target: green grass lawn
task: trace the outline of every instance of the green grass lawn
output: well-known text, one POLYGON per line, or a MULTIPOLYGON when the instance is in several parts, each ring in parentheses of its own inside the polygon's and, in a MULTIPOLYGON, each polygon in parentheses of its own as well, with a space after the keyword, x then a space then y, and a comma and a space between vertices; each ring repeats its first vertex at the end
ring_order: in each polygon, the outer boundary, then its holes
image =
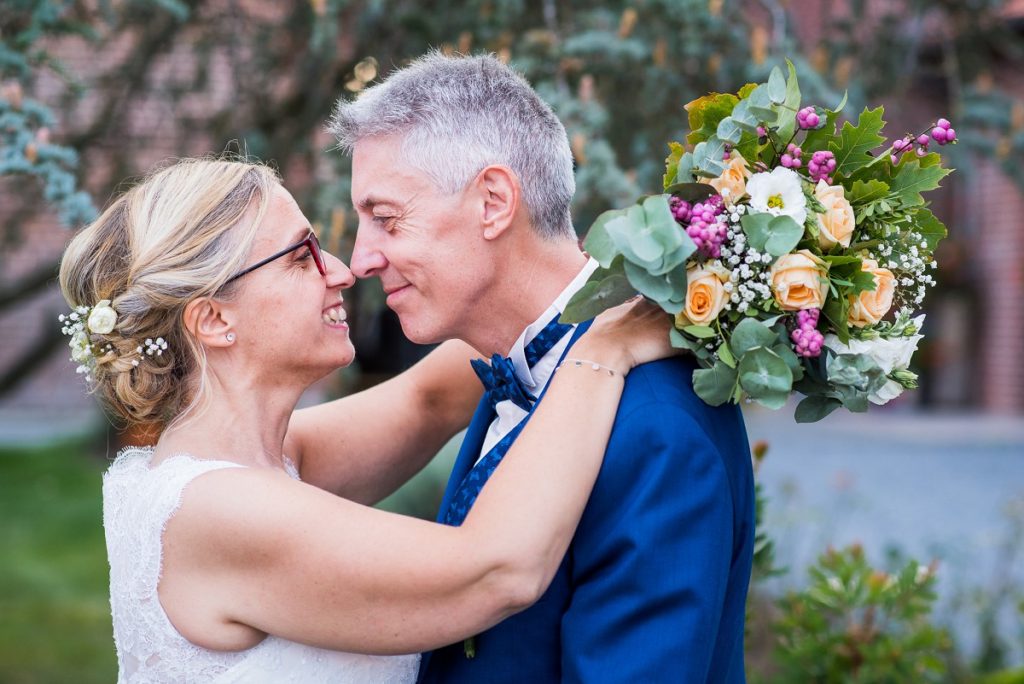
POLYGON ((85 443, 76 442, 35 449, 0 449, 0 642, 0 682, 11 684, 70 682, 81 683, 116 681, 116 664, 108 598, 108 574, 101 515, 101 476, 106 463, 91 455, 85 443))

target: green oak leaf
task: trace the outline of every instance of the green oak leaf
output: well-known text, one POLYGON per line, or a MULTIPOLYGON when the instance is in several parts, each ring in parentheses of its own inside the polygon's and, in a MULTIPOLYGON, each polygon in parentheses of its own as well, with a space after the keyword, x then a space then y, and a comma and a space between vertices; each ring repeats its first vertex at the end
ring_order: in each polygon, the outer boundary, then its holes
POLYGON ((829 148, 834 154, 836 161, 835 175, 846 175, 873 162, 875 158, 867 154, 886 141, 880 134, 885 124, 882 118, 884 110, 881 106, 873 110, 863 109, 856 126, 846 121, 839 133, 839 137, 829 142, 829 148))
POLYGON ((889 185, 884 182, 874 179, 866 181, 857 180, 853 183, 852 187, 845 191, 845 198, 854 206, 866 204, 880 199, 886 196, 889 192, 889 185))
POLYGON ((924 201, 920 193, 938 188, 942 178, 951 173, 951 169, 946 169, 936 165, 923 167, 918 159, 914 159, 899 166, 890 184, 890 192, 897 197, 900 204, 905 207, 918 206, 922 205, 924 201))
POLYGON ((947 236, 947 229, 943 223, 937 219, 931 211, 927 209, 919 209, 913 216, 916 232, 920 233, 927 244, 929 252, 934 252, 939 242, 947 236))
POLYGON ((730 93, 712 93, 689 102, 684 108, 688 114, 690 131, 686 139, 687 144, 694 145, 707 140, 715 135, 719 122, 730 115, 739 99, 730 93))
POLYGON ((667 189, 671 185, 675 183, 680 160, 685 152, 684 146, 677 142, 669 142, 670 153, 666 159, 666 172, 663 178, 663 187, 667 189))

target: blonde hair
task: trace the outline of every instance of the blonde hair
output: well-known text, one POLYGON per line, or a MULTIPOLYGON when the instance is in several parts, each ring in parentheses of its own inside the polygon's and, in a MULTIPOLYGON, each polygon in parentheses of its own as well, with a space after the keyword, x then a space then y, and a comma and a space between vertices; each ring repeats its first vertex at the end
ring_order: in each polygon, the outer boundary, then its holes
POLYGON ((107 335, 91 335, 98 348, 111 350, 97 357, 91 386, 113 417, 126 423, 168 425, 202 402, 205 390, 206 361, 204 349, 183 326, 185 306, 202 296, 230 297, 232 286, 220 291, 231 276, 245 266, 255 233, 267 207, 272 189, 280 180, 274 171, 263 165, 241 161, 202 158, 181 160, 156 171, 116 199, 101 216, 75 236, 64 253, 60 268, 60 288, 71 309, 109 300, 118 317, 115 328, 107 335), (138 355, 137 349, 145 340, 163 337, 169 347, 159 356, 138 355), (243 219, 252 211, 252 221, 243 219))

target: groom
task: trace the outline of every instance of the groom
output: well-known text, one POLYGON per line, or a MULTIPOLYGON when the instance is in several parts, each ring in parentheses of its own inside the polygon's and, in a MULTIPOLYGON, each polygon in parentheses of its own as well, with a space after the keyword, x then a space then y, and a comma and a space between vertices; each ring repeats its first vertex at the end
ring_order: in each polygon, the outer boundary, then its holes
MULTIPOLYGON (((564 127, 521 77, 491 56, 447 57, 433 53, 398 71, 353 102, 340 102, 330 128, 353 159, 352 197, 360 219, 351 266, 357 277, 378 277, 408 339, 424 344, 460 338, 493 361, 479 371, 488 389, 468 429, 441 506, 439 521, 457 526, 537 405, 557 365, 588 325, 568 326, 557 322, 567 302, 598 265, 579 250, 568 209, 574 190, 573 163, 564 127)), ((709 407, 693 394, 691 359, 678 358, 637 367, 628 377, 600 475, 567 554, 549 589, 537 603, 476 637, 473 657, 458 643, 424 655, 419 681, 448 683, 643 682, 743 682, 744 613, 754 538, 752 471, 744 424, 736 406, 709 407)))

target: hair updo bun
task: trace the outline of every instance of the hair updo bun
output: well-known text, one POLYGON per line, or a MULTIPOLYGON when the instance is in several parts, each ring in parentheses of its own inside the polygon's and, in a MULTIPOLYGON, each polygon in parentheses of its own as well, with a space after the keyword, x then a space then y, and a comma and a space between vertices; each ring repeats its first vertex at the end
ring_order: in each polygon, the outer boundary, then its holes
MULTIPOLYGON (((232 274, 243 268, 273 188, 280 181, 274 171, 258 163, 212 159, 185 159, 153 173, 119 197, 95 221, 77 234, 67 247, 60 266, 60 287, 72 310, 108 300, 117 315, 113 329, 104 334, 93 332, 88 337, 96 351, 91 376, 92 389, 114 417, 129 424, 148 423, 167 424, 201 401, 206 359, 202 348, 182 324, 185 307, 196 298, 216 294, 232 274), (146 343, 161 338, 167 342, 159 354, 147 354, 146 343)), ((230 295, 230 289, 217 295, 230 295)))

